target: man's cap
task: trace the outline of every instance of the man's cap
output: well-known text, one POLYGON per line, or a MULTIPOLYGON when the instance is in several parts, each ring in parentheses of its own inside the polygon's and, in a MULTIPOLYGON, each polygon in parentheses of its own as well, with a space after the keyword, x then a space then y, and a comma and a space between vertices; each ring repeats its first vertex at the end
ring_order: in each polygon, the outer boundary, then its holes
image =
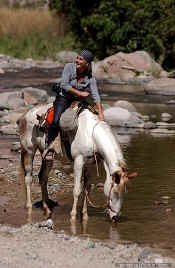
POLYGON ((90 51, 86 50, 82 50, 81 52, 80 50, 79 56, 85 57, 83 58, 88 62, 86 63, 91 63, 91 61, 93 61, 94 56, 93 55, 90 51))

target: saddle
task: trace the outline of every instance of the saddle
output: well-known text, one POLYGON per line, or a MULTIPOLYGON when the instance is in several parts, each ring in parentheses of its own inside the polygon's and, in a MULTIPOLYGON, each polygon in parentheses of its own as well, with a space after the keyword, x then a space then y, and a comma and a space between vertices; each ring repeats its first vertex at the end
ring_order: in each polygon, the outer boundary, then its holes
MULTIPOLYGON (((47 132, 47 130, 48 126, 52 124, 54 117, 54 105, 47 110, 45 114, 39 115, 37 113, 38 126, 39 124, 39 129, 45 132, 47 132)), ((82 102, 78 102, 76 101, 71 104, 71 107, 73 110, 76 109, 76 113, 77 117, 79 116, 81 112, 85 109, 87 109, 91 112, 97 115, 98 113, 93 106, 84 101, 82 102)))

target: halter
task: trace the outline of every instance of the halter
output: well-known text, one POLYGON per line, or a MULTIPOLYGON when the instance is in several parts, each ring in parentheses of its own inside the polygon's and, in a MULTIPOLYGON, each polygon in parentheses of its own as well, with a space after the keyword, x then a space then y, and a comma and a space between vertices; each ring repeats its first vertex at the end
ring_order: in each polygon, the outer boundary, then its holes
MULTIPOLYGON (((106 210, 107 214, 109 214, 109 210, 117 215, 114 216, 118 219, 120 217, 121 213, 116 211, 111 207, 110 203, 111 197, 111 193, 115 183, 115 177, 116 176, 112 175, 112 181, 109 192, 107 202, 104 206, 104 207, 106 210)), ((89 192, 85 189, 84 188, 86 198, 89 203, 91 207, 96 208, 100 208, 100 206, 95 205, 90 199, 88 193, 89 192)), ((122 176, 124 175, 123 173, 122 176)))
POLYGON ((108 196, 107 203, 105 206, 107 213, 109 213, 109 210, 116 214, 115 216, 118 218, 119 218, 121 213, 116 211, 112 208, 110 204, 111 198, 111 193, 115 183, 115 178, 113 174, 112 177, 112 181, 108 196))

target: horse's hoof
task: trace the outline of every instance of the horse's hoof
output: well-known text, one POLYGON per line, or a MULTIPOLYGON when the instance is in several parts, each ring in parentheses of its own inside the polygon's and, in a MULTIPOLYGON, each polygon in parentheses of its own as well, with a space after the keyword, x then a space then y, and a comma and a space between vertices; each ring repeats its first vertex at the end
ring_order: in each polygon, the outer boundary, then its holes
POLYGON ((86 216, 83 216, 83 221, 88 221, 88 215, 84 215, 86 216))
MULTIPOLYGON (((55 208, 53 207, 59 206, 58 202, 56 202, 50 199, 49 198, 46 202, 46 203, 51 211, 55 208)), ((35 208, 43 208, 43 204, 42 200, 40 201, 35 202, 32 206, 35 208)))
POLYGON ((70 221, 71 221, 75 222, 76 220, 76 215, 71 215, 71 217, 70 221))

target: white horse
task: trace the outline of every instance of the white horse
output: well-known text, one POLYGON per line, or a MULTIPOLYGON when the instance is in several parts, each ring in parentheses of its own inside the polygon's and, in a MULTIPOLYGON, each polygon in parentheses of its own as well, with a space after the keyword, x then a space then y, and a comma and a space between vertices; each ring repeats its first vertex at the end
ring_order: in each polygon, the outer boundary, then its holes
MULTIPOLYGON (((113 221, 117 220, 120 214, 123 198, 123 192, 128 181, 128 176, 125 169, 126 165, 124 159, 119 143, 114 136, 109 126, 106 122, 99 120, 97 115, 92 113, 87 109, 83 109, 77 118, 77 130, 74 137, 72 137, 72 131, 67 130, 63 130, 63 135, 70 143, 70 148, 71 156, 74 162, 74 187, 73 194, 74 200, 71 215, 72 220, 76 220, 78 199, 82 191, 87 184, 86 169, 85 167, 87 162, 99 156, 104 163, 104 167, 106 172, 106 178, 104 186, 104 193, 107 199, 107 208, 108 214, 113 221), (84 185, 82 178, 84 174, 84 185)), ((28 209, 28 215, 31 216, 32 211, 31 190, 33 163, 33 161, 37 148, 40 152, 42 154, 45 148, 45 143, 46 135, 38 125, 37 115, 45 114, 51 104, 35 107, 22 116, 18 121, 21 146, 21 164, 23 172, 26 191, 26 206, 28 209)), ((52 167, 52 163, 48 164, 46 159, 43 158, 39 175, 39 180, 41 187, 43 207, 44 209, 46 218, 50 218, 51 211, 48 204, 49 199, 47 189, 48 173, 52 167)), ((82 216, 84 220, 88 218, 87 207, 87 195, 85 194, 82 212, 82 216)))

